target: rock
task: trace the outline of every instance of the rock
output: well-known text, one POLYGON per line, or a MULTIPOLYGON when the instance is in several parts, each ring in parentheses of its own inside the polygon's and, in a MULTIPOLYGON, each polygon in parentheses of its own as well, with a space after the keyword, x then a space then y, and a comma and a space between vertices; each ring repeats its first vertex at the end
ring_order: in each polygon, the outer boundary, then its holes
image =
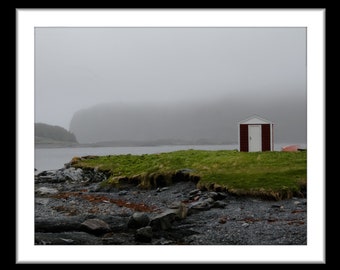
POLYGON ((119 197, 120 196, 123 196, 127 194, 129 192, 125 190, 122 190, 118 192, 119 197))
POLYGON ((191 190, 189 193, 190 196, 194 196, 200 194, 201 193, 200 189, 193 189, 195 190, 191 190))
POLYGON ((96 235, 100 235, 110 231, 110 227, 107 223, 102 220, 98 219, 88 219, 81 223, 81 229, 82 229, 87 232, 96 235))
POLYGON ((71 232, 49 233, 35 233, 35 244, 38 245, 98 245, 102 244, 102 243, 101 239, 85 232, 79 232, 75 231, 77 232, 71 232))
POLYGON ((63 217, 51 218, 53 217, 45 218, 36 218, 35 221, 35 231, 38 232, 60 232, 75 231, 79 231, 80 229, 81 224, 84 220, 86 218, 82 217, 76 216, 74 217, 63 217))
POLYGON ((144 213, 136 212, 130 218, 128 222, 128 228, 139 228, 144 227, 148 225, 149 225, 150 219, 148 215, 144 213))
POLYGON ((102 220, 106 222, 110 227, 110 230, 113 232, 122 232, 127 230, 128 229, 127 224, 130 217, 130 216, 123 217, 121 216, 116 216, 108 215, 110 216, 104 215, 99 215, 92 218, 97 218, 102 220))
MULTIPOLYGON (((63 170, 59 177, 62 179, 74 181, 81 181, 83 178, 83 170, 79 168, 70 167, 63 170)), ((60 170, 59 172, 61 172, 60 170)))
POLYGON ((36 198, 35 201, 35 203, 42 205, 47 205, 49 202, 49 198, 36 198))
POLYGON ((215 201, 214 203, 213 201, 212 208, 225 208, 227 205, 227 203, 222 201, 215 201))
POLYGON ((200 211, 205 211, 209 210, 212 206, 212 203, 214 203, 214 200, 210 198, 202 201, 198 201, 191 203, 191 205, 189 207, 189 213, 190 215, 196 213, 200 211))
POLYGON ((45 187, 42 187, 38 188, 35 192, 39 195, 45 195, 56 194, 60 191, 56 190, 58 189, 45 187))
POLYGON ((166 230, 171 228, 172 224, 172 223, 176 218, 178 215, 178 211, 175 209, 169 209, 164 212, 152 218, 150 222, 150 226, 155 230, 166 230))
POLYGON ((44 171, 36 175, 35 178, 38 183, 42 183, 46 182, 51 183, 59 183, 68 181, 75 182, 100 182, 106 179, 106 175, 102 172, 97 171, 94 169, 90 169, 82 170, 81 168, 77 168, 70 166, 63 166, 65 167, 57 170, 44 171))
POLYGON ((177 209, 177 213, 176 213, 178 218, 181 219, 185 219, 187 217, 188 211, 188 207, 183 203, 181 203, 177 209))
POLYGON ((152 239, 152 228, 151 226, 147 226, 145 227, 144 227, 137 229, 135 235, 135 239, 137 242, 141 242, 150 243, 152 239))

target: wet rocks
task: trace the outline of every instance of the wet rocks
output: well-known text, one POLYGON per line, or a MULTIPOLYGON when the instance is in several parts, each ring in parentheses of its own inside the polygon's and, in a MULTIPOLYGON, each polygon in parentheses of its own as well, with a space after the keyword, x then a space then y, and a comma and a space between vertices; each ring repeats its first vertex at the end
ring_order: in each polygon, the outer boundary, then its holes
POLYGON ((74 182, 100 182, 106 179, 105 173, 94 170, 83 170, 79 168, 70 167, 65 165, 65 167, 57 170, 44 171, 36 175, 35 176, 35 183, 53 183, 74 182))
POLYGON ((87 173, 70 167, 57 172, 45 172, 36 178, 35 191, 35 245, 42 245, 136 245, 140 244, 157 245, 268 245, 307 245, 307 200, 303 198, 296 198, 275 202, 243 197, 235 197, 222 190, 218 191, 210 191, 197 189, 195 183, 185 178, 187 171, 181 171, 184 181, 179 181, 169 186, 155 187, 148 190, 142 190, 131 183, 127 183, 126 189, 105 191, 97 188, 98 183, 90 181, 86 178, 87 173))

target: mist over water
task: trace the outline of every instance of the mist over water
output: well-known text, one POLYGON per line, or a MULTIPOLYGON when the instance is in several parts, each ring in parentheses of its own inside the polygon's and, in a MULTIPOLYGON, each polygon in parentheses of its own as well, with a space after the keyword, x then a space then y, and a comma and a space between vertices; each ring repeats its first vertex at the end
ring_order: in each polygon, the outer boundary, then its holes
POLYGON ((243 120, 255 113, 260 116, 274 123, 274 138, 276 142, 306 142, 307 132, 307 113, 306 102, 303 97, 294 99, 287 97, 276 98, 274 97, 256 101, 252 98, 242 97, 231 97, 216 101, 198 102, 194 103, 189 101, 171 104, 139 104, 135 105, 115 103, 108 103, 102 104, 78 111, 73 117, 70 126, 70 131, 75 134, 79 143, 90 143, 114 141, 141 141, 150 142, 159 140, 168 143, 181 143, 186 142, 196 144, 234 144, 238 142, 238 122, 243 120))

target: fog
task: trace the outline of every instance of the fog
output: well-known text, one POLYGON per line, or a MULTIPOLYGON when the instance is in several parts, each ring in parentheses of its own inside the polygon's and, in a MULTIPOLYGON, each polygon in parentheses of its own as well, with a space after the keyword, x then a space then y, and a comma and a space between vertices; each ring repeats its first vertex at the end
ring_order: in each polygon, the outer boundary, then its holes
POLYGON ((275 123, 274 132, 276 142, 306 142, 307 132, 306 37, 305 28, 104 28, 39 28, 35 28, 35 121, 60 126, 72 131, 80 143, 125 140, 159 140, 163 139, 184 140, 206 140, 217 143, 237 142, 237 122, 256 114, 275 123))

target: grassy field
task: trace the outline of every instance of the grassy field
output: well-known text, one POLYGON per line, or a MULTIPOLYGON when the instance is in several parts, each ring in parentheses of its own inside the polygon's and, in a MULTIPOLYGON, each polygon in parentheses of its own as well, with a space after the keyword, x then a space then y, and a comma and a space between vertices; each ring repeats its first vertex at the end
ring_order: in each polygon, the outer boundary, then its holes
POLYGON ((227 190, 232 194, 258 197, 278 200, 292 197, 293 196, 304 196, 307 184, 307 151, 291 152, 283 152, 279 151, 267 152, 255 152, 251 153, 232 150, 209 151, 201 150, 184 150, 167 153, 138 155, 119 155, 103 156, 84 158, 74 158, 71 165, 75 167, 96 169, 103 171, 110 175, 109 179, 102 184, 105 185, 119 185, 120 180, 129 181, 133 181, 145 188, 150 188, 158 183, 169 184, 175 179, 176 174, 180 171, 186 171, 191 176, 187 179, 195 179, 197 182, 197 187, 201 189, 218 190, 227 190))

